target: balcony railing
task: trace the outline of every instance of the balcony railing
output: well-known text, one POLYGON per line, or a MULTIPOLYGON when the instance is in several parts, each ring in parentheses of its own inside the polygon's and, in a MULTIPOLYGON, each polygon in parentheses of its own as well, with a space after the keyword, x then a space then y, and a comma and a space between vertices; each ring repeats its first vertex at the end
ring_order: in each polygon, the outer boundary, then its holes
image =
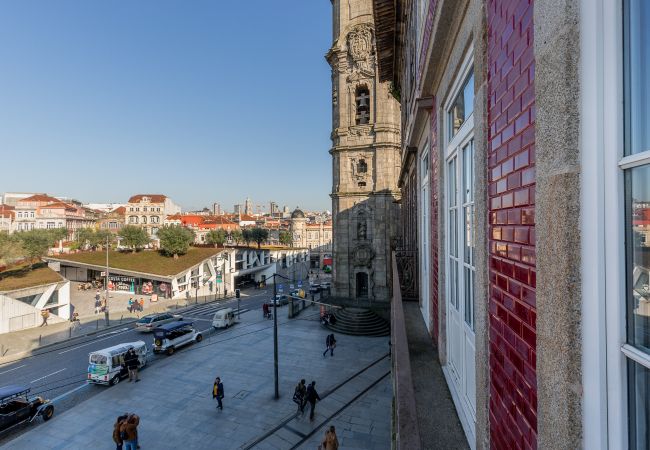
POLYGON ((394 267, 396 267, 399 277, 394 277, 394 279, 399 279, 399 285, 401 292, 402 299, 405 301, 417 301, 419 293, 418 274, 418 254, 417 250, 409 250, 399 249, 394 252, 395 258, 394 263, 394 267))
POLYGON ((402 290, 398 262, 395 251, 392 258, 393 294, 391 305, 391 339, 392 375, 394 398, 394 422, 393 426, 394 444, 394 450, 421 450, 421 444, 411 368, 407 335, 402 300, 402 290))

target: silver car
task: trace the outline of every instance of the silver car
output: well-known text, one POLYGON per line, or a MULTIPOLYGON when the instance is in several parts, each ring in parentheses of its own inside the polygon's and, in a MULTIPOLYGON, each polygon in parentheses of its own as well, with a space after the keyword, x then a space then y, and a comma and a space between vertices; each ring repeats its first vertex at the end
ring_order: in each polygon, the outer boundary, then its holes
POLYGON ((160 325, 174 321, 182 320, 182 316, 178 315, 174 315, 169 313, 160 313, 156 314, 152 314, 144 316, 137 321, 135 329, 136 331, 145 332, 151 332, 155 328, 160 325))

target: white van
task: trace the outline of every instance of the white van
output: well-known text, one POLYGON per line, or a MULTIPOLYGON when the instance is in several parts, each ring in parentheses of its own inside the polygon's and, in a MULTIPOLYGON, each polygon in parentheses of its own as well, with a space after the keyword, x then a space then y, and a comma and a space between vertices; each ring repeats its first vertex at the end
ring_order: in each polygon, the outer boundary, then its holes
POLYGON ((120 380, 128 375, 128 370, 124 362, 124 354, 132 347, 135 351, 139 363, 138 368, 145 367, 147 356, 147 347, 144 341, 137 341, 135 342, 119 344, 105 349, 93 352, 89 354, 89 362, 87 380, 90 383, 109 385, 114 385, 120 382, 120 380))
POLYGON ((226 308, 215 312, 213 317, 212 326, 215 328, 227 328, 232 325, 236 323, 235 316, 232 308, 226 308))

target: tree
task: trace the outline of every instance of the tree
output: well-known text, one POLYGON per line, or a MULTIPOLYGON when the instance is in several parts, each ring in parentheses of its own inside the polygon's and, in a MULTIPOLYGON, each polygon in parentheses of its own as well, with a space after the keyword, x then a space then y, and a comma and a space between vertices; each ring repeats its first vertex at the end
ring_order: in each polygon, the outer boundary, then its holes
POLYGON ((88 246, 93 247, 93 242, 95 241, 94 230, 90 228, 82 228, 77 231, 75 240, 78 244, 80 249, 86 249, 88 246))
POLYGON ((282 245, 289 246, 291 245, 293 241, 291 233, 287 231, 281 231, 279 234, 279 241, 282 245))
POLYGON ((115 240, 115 236, 110 231, 106 230, 100 230, 95 231, 93 235, 93 240, 92 244, 94 249, 101 248, 105 248, 107 242, 108 240, 108 245, 115 240))
POLYGON ((20 240, 21 246, 24 250, 25 255, 29 257, 32 261, 46 255, 48 251, 56 242, 58 235, 51 230, 35 229, 18 233, 17 238, 20 240))
POLYGON ((58 241, 64 240, 68 238, 68 233, 69 235, 68 229, 64 227, 60 227, 60 228, 51 229, 47 230, 47 232, 50 236, 51 240, 52 238, 53 245, 58 241))
POLYGON ((243 234, 241 230, 239 229, 234 229, 230 234, 232 240, 237 244, 243 241, 243 234))
POLYGON ((269 232, 268 229, 263 228, 259 227, 255 227, 250 230, 251 238, 251 240, 256 242, 258 246, 258 249, 261 248, 261 243, 267 241, 269 236, 269 232))
POLYGON ((139 249, 142 248, 150 242, 150 239, 145 229, 136 226, 130 225, 126 225, 119 231, 118 235, 121 239, 122 244, 127 247, 132 249, 134 253, 139 249))
POLYGON ((0 232, 0 265, 8 264, 24 256, 24 249, 23 249, 20 241, 15 234, 11 235, 5 232, 0 232))
POLYGON ((252 233, 250 228, 244 228, 242 231, 242 239, 247 246, 251 244, 250 243, 253 239, 252 233))
POLYGON ((215 246, 215 247, 224 245, 227 236, 225 230, 221 229, 216 230, 212 230, 207 233, 205 238, 207 243, 215 246))
POLYGON ((180 226, 173 225, 171 226, 164 226, 158 231, 157 235, 160 241, 160 245, 163 253, 169 256, 173 256, 175 260, 180 255, 186 254, 195 236, 193 231, 187 228, 180 226))

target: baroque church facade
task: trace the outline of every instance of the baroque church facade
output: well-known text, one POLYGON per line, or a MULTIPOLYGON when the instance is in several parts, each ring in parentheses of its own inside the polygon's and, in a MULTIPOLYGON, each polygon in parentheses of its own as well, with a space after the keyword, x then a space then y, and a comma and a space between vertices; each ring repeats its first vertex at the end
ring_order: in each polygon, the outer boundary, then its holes
POLYGON ((332 133, 333 183, 331 196, 333 207, 333 296, 383 301, 389 301, 391 292, 391 247, 396 240, 400 193, 398 183, 401 157, 400 150, 400 105, 391 93, 389 83, 379 81, 378 77, 372 0, 333 0, 333 45, 325 57, 332 68, 332 133))

